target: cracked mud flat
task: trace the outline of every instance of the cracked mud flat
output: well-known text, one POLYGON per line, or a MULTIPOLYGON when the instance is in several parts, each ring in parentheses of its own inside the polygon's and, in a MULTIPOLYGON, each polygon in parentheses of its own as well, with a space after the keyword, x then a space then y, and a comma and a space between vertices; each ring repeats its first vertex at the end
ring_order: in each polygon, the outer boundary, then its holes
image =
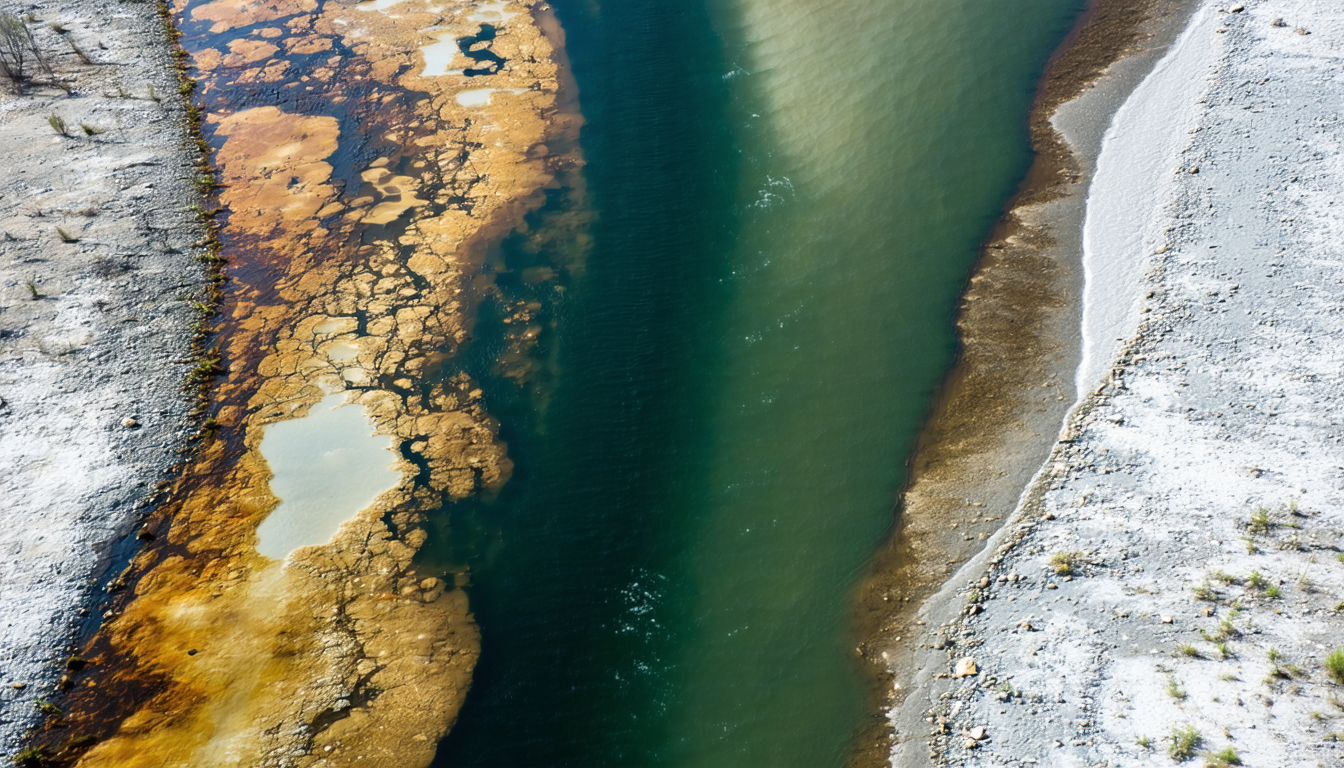
POLYGON ((54 697, 67 657, 103 608, 99 581, 112 563, 125 563, 125 543, 176 462, 194 426, 190 416, 194 400, 181 388, 191 366, 193 302, 205 299, 206 270, 197 259, 202 230, 185 206, 194 196, 183 106, 159 21, 151 5, 114 5, 90 1, 0 6, 37 17, 28 25, 72 95, 42 84, 21 95, 0 91, 0 371, 0 489, 6 529, 0 561, 0 749, 11 755, 39 716, 36 699, 54 697), (53 113, 65 119, 70 136, 62 137, 47 124, 53 113), (68 41, 85 51, 92 63, 81 62, 68 41), (62 37, 48 24, 62 24, 68 32, 62 37), (76 242, 62 242, 58 226, 76 242), (86 136, 82 122, 98 133, 86 136))
POLYGON ((1340 408, 1344 392, 1344 360, 1332 340, 1340 334, 1340 224, 1333 210, 1344 175, 1339 148, 1339 52, 1344 26, 1330 8, 1294 0, 1262 0, 1246 4, 1202 3, 1172 65, 1182 77, 1202 84, 1192 103, 1171 102, 1179 141, 1151 194, 1158 215, 1133 221, 1145 255, 1106 295, 1136 300, 1138 318, 1106 379, 1073 412, 1063 436, 1008 525, 920 611, 911 636, 917 670, 891 720, 898 734, 892 765, 1171 765, 1179 728, 1191 741, 1188 760, 1230 749, 1246 765, 1328 766, 1344 761, 1344 684, 1325 669, 1325 657, 1344 640, 1344 583, 1340 408))
POLYGON ((573 155, 552 154, 546 143, 570 144, 577 118, 557 111, 558 74, 544 6, 528 3, 242 2, 183 3, 174 9, 201 86, 198 91, 222 186, 218 195, 230 288, 218 330, 220 368, 204 445, 148 528, 153 537, 120 578, 130 594, 84 652, 90 664, 68 699, 65 734, 96 737, 80 765, 426 765, 465 697, 480 643, 463 591, 414 566, 426 513, 449 499, 494 492, 512 468, 474 384, 464 375, 438 375, 470 333, 473 307, 490 288, 481 271, 489 245, 514 229, 579 162, 573 155), (333 392, 364 409, 378 434, 392 439, 400 483, 346 523, 326 545, 300 548, 282 562, 257 554, 257 527, 277 505, 259 448, 266 424, 296 418, 333 392), (437 30, 474 34, 484 22, 497 26, 489 48, 508 63, 487 76, 420 77, 422 52, 437 30), (495 89, 486 105, 459 95, 484 87, 495 89))

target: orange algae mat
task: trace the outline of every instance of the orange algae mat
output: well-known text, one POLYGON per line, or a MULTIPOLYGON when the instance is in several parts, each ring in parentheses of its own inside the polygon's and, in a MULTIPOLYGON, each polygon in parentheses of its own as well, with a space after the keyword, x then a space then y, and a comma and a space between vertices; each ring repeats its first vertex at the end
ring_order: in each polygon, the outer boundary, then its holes
POLYGON ((559 110, 556 28, 534 0, 481 4, 411 0, 345 4, 313 0, 182 2, 174 11, 199 82, 199 97, 220 177, 221 230, 230 282, 216 338, 224 372, 211 392, 212 429, 142 536, 145 544, 119 581, 131 585, 83 654, 90 664, 68 701, 70 733, 94 737, 78 763, 86 766, 344 765, 413 767, 427 764, 462 704, 480 648, 463 591, 415 570, 412 559, 424 541, 425 513, 446 501, 498 489, 512 467, 471 379, 433 375, 467 338, 475 302, 472 279, 488 246, 516 228, 562 174, 581 165, 575 153, 552 153, 547 142, 570 145, 578 118, 559 110), (296 549, 282 562, 257 553, 257 527, 278 504, 259 447, 266 424, 303 416, 322 399, 337 393, 364 409, 378 435, 390 438, 398 483, 345 523, 328 543, 296 549), (452 69, 426 78, 423 48, 447 34, 475 35, 484 22, 495 28, 489 48, 505 65, 474 77, 452 69))

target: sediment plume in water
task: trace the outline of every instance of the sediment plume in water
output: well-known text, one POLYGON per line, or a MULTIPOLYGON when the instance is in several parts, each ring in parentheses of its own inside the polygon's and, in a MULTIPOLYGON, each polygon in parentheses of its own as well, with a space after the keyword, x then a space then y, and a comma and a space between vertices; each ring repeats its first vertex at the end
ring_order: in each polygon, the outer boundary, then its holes
POLYGON ((542 3, 392 2, 341 3, 318 0, 179 2, 175 17, 196 70, 205 125, 220 173, 221 232, 231 285, 216 334, 221 369, 203 446, 141 537, 146 545, 114 584, 125 596, 82 655, 90 664, 67 702, 68 733, 92 737, 78 764, 89 766, 358 765, 403 767, 427 764, 462 703, 480 647, 464 593, 436 575, 418 573, 413 558, 425 539, 425 513, 447 501, 495 491, 509 478, 511 464, 474 383, 465 374, 437 375, 470 333, 473 309, 489 282, 479 277, 488 246, 514 229, 579 162, 570 147, 578 118, 561 110, 555 48, 562 43, 542 3), (368 415, 369 430, 391 443, 392 487, 343 523, 331 539, 272 558, 258 551, 258 526, 277 508, 271 470, 260 451, 266 425, 304 417, 324 398, 337 398, 368 415), (483 21, 493 24, 489 48, 505 65, 494 72, 424 77, 423 46, 435 43, 435 30, 478 35, 483 21), (492 88, 485 103, 460 99, 462 91, 492 88))

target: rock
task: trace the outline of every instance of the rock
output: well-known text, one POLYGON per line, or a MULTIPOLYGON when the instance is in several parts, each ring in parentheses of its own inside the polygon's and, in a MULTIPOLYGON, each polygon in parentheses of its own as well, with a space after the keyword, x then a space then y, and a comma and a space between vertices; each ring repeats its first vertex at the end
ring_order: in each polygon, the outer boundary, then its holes
POLYGON ((981 578, 977 584, 979 588, 985 588, 989 586, 991 582, 988 576, 981 578))
POLYGON ((1287 26, 1283 18, 1275 18, 1271 23, 1271 27, 1285 27, 1287 26))
POLYGON ((123 419, 121 423, 123 427, 130 428, 134 428, 140 426, 137 420, 133 418, 128 418, 123 419))
POLYGON ((982 740, 986 737, 987 733, 986 728, 981 726, 977 726, 966 731, 966 734, 969 738, 977 741, 982 740))
POLYGON ((955 665, 953 675, 954 678, 960 678, 978 675, 978 669, 975 660, 969 657, 965 657, 958 660, 955 665))
POLYGON ((1245 9, 1244 5, 1238 4, 1229 9, 1229 12, 1234 14, 1243 12, 1245 9))
POLYGON ((1172 624, 1174 620, 1174 617, 1169 615, 1164 615, 1160 617, 1161 623, 1166 624, 1172 624))

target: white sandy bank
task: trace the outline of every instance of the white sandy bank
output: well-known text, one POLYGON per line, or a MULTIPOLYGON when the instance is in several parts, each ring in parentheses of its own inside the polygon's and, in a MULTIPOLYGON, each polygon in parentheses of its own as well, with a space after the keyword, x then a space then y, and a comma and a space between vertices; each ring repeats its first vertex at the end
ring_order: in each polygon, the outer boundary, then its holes
POLYGON ((1255 0, 1205 4, 1182 42, 1118 114, 1102 154, 1088 212, 1090 358, 1081 376, 1106 380, 1081 406, 1017 517, 924 615, 939 639, 919 657, 928 670, 904 706, 922 708, 928 732, 899 746, 892 764, 1112 766, 1169 765, 1182 758, 1177 730, 1188 736, 1191 765, 1231 755, 1248 766, 1344 766, 1344 678, 1333 677, 1325 660, 1344 634, 1344 275, 1344 3, 1337 0, 1255 0), (974 658, 978 674, 952 678, 956 660, 974 658), (1127 340, 1102 367, 1096 360, 1117 336, 1127 340))

